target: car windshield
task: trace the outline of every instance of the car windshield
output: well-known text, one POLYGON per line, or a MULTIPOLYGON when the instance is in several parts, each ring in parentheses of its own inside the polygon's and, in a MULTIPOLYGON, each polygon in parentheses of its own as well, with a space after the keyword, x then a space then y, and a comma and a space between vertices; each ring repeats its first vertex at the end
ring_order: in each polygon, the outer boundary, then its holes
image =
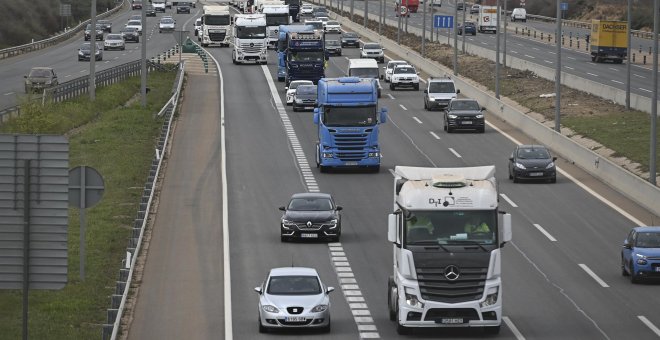
POLYGON ((309 95, 316 94, 317 90, 317 86, 313 85, 300 85, 296 90, 296 94, 299 95, 309 95))
POLYGON ((378 44, 374 44, 366 43, 368 44, 364 44, 363 48, 366 49, 381 49, 381 46, 378 44))
POLYGON ((305 197, 303 198, 293 198, 289 203, 287 210, 298 211, 324 211, 333 210, 333 205, 331 200, 327 198, 319 197, 305 197))
POLYGON ((339 46, 339 41, 335 40, 326 40, 326 46, 339 46))
POLYGON ((431 93, 454 93, 455 91, 454 84, 451 82, 431 82, 429 86, 429 88, 428 92, 431 93))
POLYGON ((637 234, 636 247, 645 248, 660 248, 660 232, 639 232, 637 234))
POLYGON ((379 76, 379 72, 378 68, 368 67, 366 68, 350 68, 349 71, 349 76, 365 78, 378 78, 379 76))
POLYGON ((335 21, 330 21, 326 22, 326 25, 339 26, 339 23, 335 21))
POLYGON ((409 245, 458 245, 465 244, 496 245, 497 229, 497 212, 493 210, 468 210, 446 211, 436 210, 432 211, 407 211, 403 214, 404 220, 404 244, 409 245))
POLYGON ((242 39, 249 39, 266 38, 266 26, 256 26, 252 27, 242 26, 236 26, 236 37, 242 39))
POLYGON ((128 24, 128 26, 141 26, 141 22, 139 21, 129 21, 128 24))
POLYGON ((377 112, 375 106, 349 107, 335 107, 327 106, 324 108, 323 121, 324 125, 331 127, 348 126, 372 126, 377 124, 377 112))
POLYGON ((324 59, 324 52, 320 51, 297 51, 289 53, 290 60, 295 61, 323 61, 324 59))
POLYGON ((322 293, 320 282, 316 276, 290 275, 292 276, 271 276, 268 286, 267 293, 271 295, 317 295, 322 293))
POLYGON ((357 38, 357 34, 355 33, 349 32, 342 34, 342 37, 347 38, 357 38))
POLYGON ((122 36, 119 34, 110 34, 106 36, 105 40, 122 40, 122 36))
POLYGON ((122 32, 136 32, 137 30, 137 28, 133 27, 127 27, 123 29, 122 32))
POLYGON ((393 69, 395 66, 400 65, 404 65, 408 63, 404 61, 398 61, 396 62, 389 62, 387 68, 389 69, 393 69))
POLYGON ((34 69, 30 71, 29 76, 30 77, 50 77, 52 73, 51 74, 51 70, 47 69, 34 69))
POLYGON ((471 101, 458 100, 460 101, 451 101, 450 106, 451 110, 480 110, 480 108, 478 102, 470 100, 471 101))
POLYGON ((319 21, 306 21, 305 24, 308 25, 312 26, 316 29, 322 29, 323 27, 323 22, 319 21))
POLYGON ((396 74, 405 74, 416 73, 415 69, 411 67, 398 67, 394 69, 393 73, 396 74))
POLYGON ((470 26, 474 27, 476 24, 473 22, 465 22, 465 26, 470 26))
POLYGON ((518 150, 517 157, 520 159, 548 159, 551 157, 550 156, 547 150, 543 148, 521 148, 518 150))
POLYGON ((161 24, 172 24, 175 22, 171 19, 169 19, 165 18, 160 20, 161 24))
POLYGON ((88 43, 86 43, 81 45, 80 50, 85 51, 89 51, 91 49, 91 45, 88 43))
MULTIPOLYGON (((104 26, 101 24, 96 24, 96 29, 99 30, 103 30, 104 26)), ((91 28, 91 24, 87 24, 86 29, 86 30, 90 30, 91 28)))

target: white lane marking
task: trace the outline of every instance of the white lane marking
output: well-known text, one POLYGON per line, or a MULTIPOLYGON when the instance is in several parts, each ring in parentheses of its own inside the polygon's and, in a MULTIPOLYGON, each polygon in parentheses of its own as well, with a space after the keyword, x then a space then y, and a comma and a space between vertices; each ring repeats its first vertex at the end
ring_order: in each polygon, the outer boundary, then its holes
POLYGON ((396 98, 392 95, 388 93, 387 95, 391 98, 389 99, 394 99, 396 98))
POLYGON ((566 68, 572 70, 574 70, 574 68, 569 66, 563 66, 566 68))
POLYGON ((501 193, 500 195, 503 199, 509 203, 509 205, 510 205, 515 208, 519 206, 513 202, 506 194, 501 193))
MULTIPOLYGON (((290 144, 297 160, 297 165, 300 172, 306 175, 304 182, 307 186, 308 192, 320 192, 319 187, 307 162, 300 159, 306 159, 302 148, 299 148, 300 144, 294 128, 286 111, 285 106, 282 102, 272 77, 266 65, 262 65, 262 70, 266 79, 277 111, 280 117, 290 144)), ((341 288, 350 307, 352 302, 347 297, 362 297, 362 293, 357 282, 354 278, 353 272, 343 248, 342 244, 338 242, 328 243, 328 248, 331 260, 339 281, 349 278, 354 279, 348 284, 342 284, 341 288)), ((373 327, 369 327, 369 331, 364 332, 360 331, 360 338, 380 338, 366 303, 364 301, 364 308, 356 309, 351 308, 353 315, 358 326, 365 324, 373 327), (368 317, 368 319, 359 319, 357 318, 368 317)))
POLYGON ((404 106, 405 105, 400 104, 398 105, 405 111, 409 110, 404 106))
POLYGON ((640 78, 645 79, 645 77, 637 74, 632 74, 635 76, 640 78))
POLYGON ((573 57, 568 56, 567 58, 573 60, 577 60, 575 59, 577 58, 573 57))
POLYGON ((540 49, 538 48, 534 47, 532 49, 537 51, 540 49))
POLYGON ((71 75, 66 75, 63 77, 67 78, 73 76, 71 75))
MULTIPOLYGON (((641 221, 636 218, 629 213, 605 198, 587 186, 583 183, 572 176, 562 169, 557 166, 557 171, 565 177, 570 180, 576 184, 588 193, 620 214, 631 221, 639 226, 647 225, 641 221)), ((487 121, 486 124, 510 140, 517 145, 523 144, 516 139, 500 129, 494 125, 487 121)))
POLYGON ((652 91, 647 89, 641 88, 637 88, 640 90, 645 91, 651 93, 652 93, 652 91))
POLYGON ((554 55, 556 55, 556 52, 550 51, 547 52, 554 55))
POLYGON ((487 45, 487 43, 482 41, 481 44, 486 45, 487 45))
POLYGON ((519 54, 517 53, 519 52, 512 50, 510 52, 515 54, 519 54))
POLYGON ((535 59, 535 57, 525 54, 524 56, 530 58, 531 59, 535 59))
POLYGON ((660 337, 660 329, 657 327, 643 315, 641 315, 637 316, 640 321, 641 321, 649 328, 658 336, 660 337))
POLYGON ((613 82, 620 84, 625 84, 623 82, 615 80, 610 80, 613 82))
POLYGON ((7 93, 3 94, 6 96, 14 94, 14 92, 9 92, 7 93))
POLYGON ((593 73, 587 72, 587 74, 595 77, 598 77, 598 75, 593 73))
POLYGON ((550 240, 550 241, 555 242, 557 241, 553 236, 542 227, 538 224, 534 224, 532 225, 536 228, 550 240))
POLYGON ((517 340, 525 340, 525 338, 522 334, 513 323, 508 316, 503 316, 502 319, 514 335, 515 336, 517 340))
POLYGON ((519 43, 515 43, 519 46, 523 46, 523 44, 519 43))
POLYGON ((615 71, 617 71, 618 73, 619 69, 613 68, 611 68, 611 67, 608 69, 615 71))
POLYGON ((81 70, 80 73, 84 73, 87 71, 85 70, 81 70))
POLYGON ((430 131, 430 133, 436 140, 440 140, 441 139, 440 136, 439 136, 435 133, 432 131, 430 131))
POLYGON ((587 64, 594 65, 596 65, 596 63, 592 62, 587 62, 587 64))
POLYGON ((598 283, 604 288, 608 288, 609 286, 599 277, 585 264, 577 264, 589 275, 598 283))
POLYGON ((419 124, 423 124, 421 120, 416 117, 413 116, 412 118, 419 124))
POLYGON ((553 62, 548 60, 544 60, 544 62, 552 64, 553 62))
POLYGON ((222 72, 217 59, 212 54, 207 53, 215 62, 220 80, 220 103, 221 133, 222 137, 221 144, 221 160, 222 166, 221 170, 222 192, 222 213, 223 251, 224 302, 224 320, 225 334, 224 338, 227 340, 233 340, 232 309, 231 286, 230 252, 229 245, 228 205, 227 176, 226 163, 225 118, 225 109, 224 80, 222 72))
POLYGON ((448 148, 450 152, 451 152, 458 158, 462 158, 462 156, 452 148, 448 148))

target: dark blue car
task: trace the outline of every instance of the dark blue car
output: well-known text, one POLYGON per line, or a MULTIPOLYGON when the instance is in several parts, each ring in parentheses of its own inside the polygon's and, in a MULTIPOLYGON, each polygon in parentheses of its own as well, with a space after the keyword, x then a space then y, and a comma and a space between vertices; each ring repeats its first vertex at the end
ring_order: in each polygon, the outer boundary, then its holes
POLYGON ((466 23, 460 24, 459 23, 458 30, 458 34, 462 36, 463 32, 464 30, 466 35, 467 34, 476 35, 477 32, 476 27, 476 23, 469 21, 464 22, 466 23))
POLYGON ((630 277, 632 283, 639 283, 642 279, 653 278, 660 278, 660 226, 654 226, 652 227, 637 227, 632 229, 627 237, 624 241, 621 254, 621 261, 622 275, 630 277))

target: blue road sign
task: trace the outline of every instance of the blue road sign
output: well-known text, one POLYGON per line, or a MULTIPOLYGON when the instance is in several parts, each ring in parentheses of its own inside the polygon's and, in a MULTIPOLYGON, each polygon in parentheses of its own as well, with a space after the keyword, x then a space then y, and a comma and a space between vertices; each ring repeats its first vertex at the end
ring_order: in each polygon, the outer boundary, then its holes
POLYGON ((433 27, 436 28, 453 28, 454 26, 454 17, 452 16, 436 15, 434 15, 434 19, 433 23, 434 23, 433 27))
POLYGON ((560 5, 560 9, 563 11, 567 11, 568 9, 568 3, 566 2, 562 2, 560 5))

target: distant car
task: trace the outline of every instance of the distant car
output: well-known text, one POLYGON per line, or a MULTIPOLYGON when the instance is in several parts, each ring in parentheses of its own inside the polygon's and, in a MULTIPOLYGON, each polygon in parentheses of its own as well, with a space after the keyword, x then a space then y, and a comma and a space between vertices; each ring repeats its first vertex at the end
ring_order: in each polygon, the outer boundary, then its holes
POLYGON ((134 10, 138 9, 142 9, 142 1, 138 0, 133 0, 132 5, 131 3, 131 8, 134 10))
POLYGON ((33 67, 28 74, 24 76, 25 80, 25 93, 36 92, 42 92, 43 89, 53 87, 58 85, 58 79, 56 74, 53 68, 49 67, 33 67))
POLYGON ((293 97, 293 111, 296 112, 302 110, 313 110, 317 105, 317 85, 301 85, 297 87, 293 97))
POLYGON ((341 56, 342 54, 342 48, 339 40, 326 40, 325 43, 325 50, 327 55, 334 55, 341 56))
POLYGON ((313 82, 310 80, 294 80, 289 83, 288 87, 285 88, 286 92, 286 104, 290 106, 293 102, 293 96, 297 87, 301 85, 313 85, 313 82))
POLYGON ((97 20, 97 24, 101 25, 104 29, 104 31, 108 33, 112 33, 112 22, 108 20, 106 20, 100 19, 102 20, 97 20))
POLYGON ((556 167, 555 162, 558 157, 552 157, 550 153, 546 147, 541 145, 518 145, 510 155, 508 168, 509 172, 509 179, 512 179, 515 184, 522 179, 543 180, 547 180, 552 183, 556 183, 556 167))
MULTIPOLYGON (((91 56, 91 42, 84 42, 80 47, 78 51, 78 61, 90 61, 91 59, 90 54, 91 56)), ((98 43, 96 43, 95 52, 95 60, 98 61, 102 61, 103 57, 103 47, 98 43)))
POLYGON ((258 311, 259 315, 259 333, 266 333, 270 329, 285 329, 289 328, 298 329, 302 328, 313 329, 319 329, 324 332, 330 332, 331 328, 330 302, 329 295, 334 289, 323 284, 316 270, 312 268, 296 267, 272 268, 260 286, 254 288, 259 295, 258 311))
POLYGON ((108 34, 105 39, 104 42, 104 50, 125 50, 125 42, 123 38, 122 34, 108 34))
POLYGON ((201 18, 196 19, 196 20, 194 24, 194 35, 198 37, 198 41, 201 41, 201 36, 200 32, 201 28, 201 22, 202 22, 201 18))
POLYGON ((166 32, 170 32, 175 30, 175 23, 173 19, 167 18, 162 18, 159 23, 159 33, 166 32))
POLYGON ((139 33, 136 27, 126 27, 120 32, 124 40, 125 41, 129 41, 139 43, 140 38, 139 37, 139 33))
POLYGON ((473 36, 477 34, 476 22, 466 21, 465 23, 461 24, 459 24, 458 29, 458 35, 462 35, 464 30, 466 35, 469 34, 473 35, 473 36))
POLYGON ((153 6, 152 5, 148 5, 145 10, 146 12, 146 16, 149 17, 156 17, 157 15, 155 10, 153 6))
POLYGON ((485 133, 485 123, 484 114, 485 108, 480 107, 476 99, 453 99, 446 108, 444 114, 444 130, 450 133, 456 130, 475 130, 481 133, 485 133))
POLYGON ((137 14, 138 15, 131 15, 129 19, 127 20, 130 21, 141 21, 142 18, 141 15, 137 14))
POLYGON ((408 62, 403 60, 390 60, 384 68, 383 66, 384 72, 384 78, 385 82, 390 82, 391 77, 394 67, 398 65, 408 65, 408 62))
POLYGON ((125 27, 127 28, 131 27, 136 28, 139 34, 142 35, 142 24, 140 20, 130 20, 126 25, 125 27))
POLYGON ((463 2, 459 2, 456 4, 457 10, 461 10, 461 11, 465 9, 465 4, 463 2))
POLYGON ((176 12, 177 14, 184 13, 190 14, 191 10, 191 4, 188 2, 179 2, 177 7, 176 12))
POLYGON ((384 61, 384 48, 378 43, 364 43, 361 49, 360 58, 372 58, 377 60, 378 62, 383 63, 384 61))
POLYGON ((419 77, 418 73, 414 67, 410 65, 396 65, 393 70, 390 80, 390 90, 394 90, 398 87, 412 87, 415 91, 419 90, 419 77))
POLYGON ((470 14, 475 14, 479 13, 480 9, 480 5, 475 5, 477 4, 473 5, 470 9, 470 14))
POLYGON ((95 40, 103 40, 104 32, 104 26, 100 24, 97 24, 96 27, 95 33, 92 33, 91 26, 91 24, 87 24, 84 34, 84 40, 87 41, 91 40, 92 34, 96 35, 95 36, 95 40))
POLYGON ((330 20, 325 23, 325 32, 328 33, 341 33, 341 26, 339 22, 330 20))
POLYGON ((345 47, 349 46, 358 47, 358 49, 360 45, 359 40, 360 38, 358 34, 353 32, 343 32, 341 36, 341 47, 345 47))
POLYGON ((640 226, 632 229, 624 241, 621 254, 621 268, 623 276, 629 276, 632 283, 637 283, 645 279, 660 278, 660 226, 640 226))
POLYGON ((307 239, 328 239, 335 242, 339 241, 341 234, 341 216, 339 212, 343 208, 335 204, 334 200, 330 194, 320 193, 299 193, 292 196, 287 206, 283 206, 279 208, 283 213, 280 224, 281 234, 281 241, 284 242, 294 238, 307 239))
POLYGON ((442 109, 447 106, 452 99, 456 99, 461 90, 456 88, 453 80, 448 77, 443 77, 441 78, 431 78, 427 79, 427 87, 424 91, 424 109, 429 111, 438 108, 442 109))
POLYGON ((165 1, 161 0, 154 0, 151 2, 156 12, 161 12, 165 13, 166 11, 166 6, 165 1))
POLYGON ((303 15, 311 15, 313 10, 313 6, 310 4, 303 4, 300 10, 300 14, 303 15))
POLYGON ((314 19, 306 19, 304 23, 307 25, 313 26, 315 30, 318 30, 323 31, 324 29, 324 25, 323 21, 314 19))
POLYGON ((329 17, 327 9, 324 7, 315 7, 312 9, 312 13, 311 13, 313 17, 322 16, 324 16, 329 17))
POLYGON ((512 12, 511 13, 511 20, 512 22, 519 21, 526 22, 527 13, 525 8, 514 8, 512 12))

